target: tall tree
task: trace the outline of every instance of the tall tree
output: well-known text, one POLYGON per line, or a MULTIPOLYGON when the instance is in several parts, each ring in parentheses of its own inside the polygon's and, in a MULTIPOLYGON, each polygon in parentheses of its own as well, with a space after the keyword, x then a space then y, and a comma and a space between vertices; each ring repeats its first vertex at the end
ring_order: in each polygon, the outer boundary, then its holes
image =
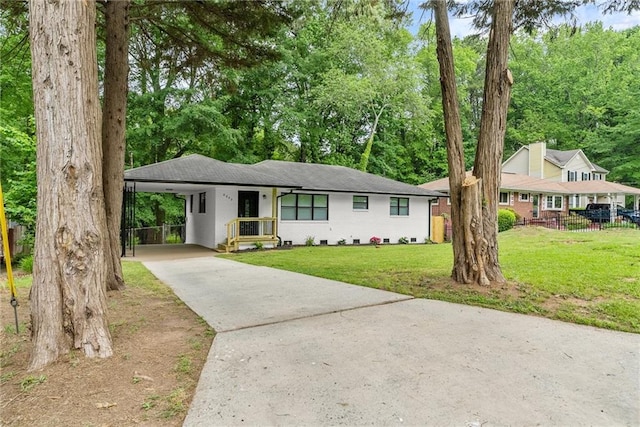
POLYGON ((120 259, 120 237, 121 211, 124 183, 123 168, 125 158, 127 97, 128 87, 128 68, 129 12, 130 0, 121 0, 117 1, 107 1, 105 7, 105 53, 104 90, 102 125, 102 171, 108 238, 105 242, 105 252, 108 272, 107 290, 117 290, 124 288, 124 281, 120 259))
MULTIPOLYGON (((452 276, 457 282, 485 284, 504 282, 498 259, 497 228, 497 207, 507 114, 513 80, 508 67, 509 40, 514 26, 530 31, 554 16, 571 14, 573 10, 580 2, 566 2, 551 0, 544 2, 517 2, 513 0, 469 1, 458 8, 459 14, 473 12, 475 25, 481 29, 491 24, 487 48, 483 102, 478 143, 472 176, 461 181, 458 170, 454 171, 454 177, 450 179, 454 249, 454 265, 452 276)), ((455 100, 455 77, 445 1, 433 0, 430 4, 435 11, 438 36, 438 55, 440 64, 447 139, 449 163, 459 167, 464 154, 458 141, 461 137, 459 130, 459 108, 455 100), (444 94, 446 87, 449 95, 444 94)), ((623 9, 630 10, 640 7, 636 1, 624 2, 610 1, 606 7, 608 11, 623 9)))
POLYGON ((80 349, 89 357, 109 357, 112 353, 112 344, 106 316, 106 291, 107 267, 105 260, 106 220, 102 182, 101 116, 98 91, 95 21, 96 3, 70 0, 47 2, 32 0, 29 5, 33 82, 37 143, 38 200, 33 282, 31 293, 31 315, 33 346, 29 369, 39 369, 73 348, 80 349))

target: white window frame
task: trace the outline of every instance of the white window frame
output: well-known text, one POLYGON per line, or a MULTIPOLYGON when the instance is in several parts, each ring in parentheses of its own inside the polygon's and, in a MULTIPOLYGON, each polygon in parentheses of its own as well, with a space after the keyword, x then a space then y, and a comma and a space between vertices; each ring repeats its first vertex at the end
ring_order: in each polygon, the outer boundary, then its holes
POLYGON ((580 207, 580 204, 581 198, 580 194, 572 194, 569 198, 569 208, 576 208, 580 207))
POLYGON ((531 200, 530 193, 519 193, 519 198, 517 199, 521 202, 528 202, 531 200), (524 197, 525 196, 527 197, 524 197))
POLYGON ((499 194, 499 205, 509 205, 509 202, 511 198, 511 196, 510 192, 506 192, 500 191, 499 194), (503 202, 502 199, 502 194, 506 194, 506 202, 503 202))
POLYGON ((545 210, 554 211, 559 211, 563 210, 564 204, 564 196, 560 195, 546 195, 545 198, 545 202, 544 204, 545 210), (556 202, 559 200, 560 202, 560 206, 558 207, 556 202))

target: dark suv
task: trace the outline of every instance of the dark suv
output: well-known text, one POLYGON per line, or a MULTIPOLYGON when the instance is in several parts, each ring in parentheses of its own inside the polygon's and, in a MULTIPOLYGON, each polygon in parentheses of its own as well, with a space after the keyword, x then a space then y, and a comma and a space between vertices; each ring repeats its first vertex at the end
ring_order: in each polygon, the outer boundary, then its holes
MULTIPOLYGON (((610 205, 605 203, 589 203, 584 210, 576 210, 575 212, 579 215, 583 216, 592 221, 597 222, 610 222, 611 216, 610 205)), ((640 225, 640 212, 625 208, 619 205, 616 205, 616 211, 613 216, 620 216, 624 219, 634 223, 640 225)))

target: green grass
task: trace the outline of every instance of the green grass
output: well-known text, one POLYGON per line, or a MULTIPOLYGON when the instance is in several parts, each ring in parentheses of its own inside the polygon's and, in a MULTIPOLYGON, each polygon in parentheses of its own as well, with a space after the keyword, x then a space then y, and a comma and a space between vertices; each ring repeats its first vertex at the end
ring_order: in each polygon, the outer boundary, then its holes
POLYGON ((620 330, 640 333, 640 230, 611 230, 592 232, 562 232, 537 228, 519 228, 499 234, 500 262, 509 284, 504 287, 480 291, 476 288, 455 284, 449 278, 452 267, 452 248, 450 244, 432 245, 383 245, 379 248, 372 246, 301 247, 285 251, 249 252, 227 255, 231 259, 257 265, 263 265, 415 296, 494 308, 506 311, 533 314, 579 323, 620 330))

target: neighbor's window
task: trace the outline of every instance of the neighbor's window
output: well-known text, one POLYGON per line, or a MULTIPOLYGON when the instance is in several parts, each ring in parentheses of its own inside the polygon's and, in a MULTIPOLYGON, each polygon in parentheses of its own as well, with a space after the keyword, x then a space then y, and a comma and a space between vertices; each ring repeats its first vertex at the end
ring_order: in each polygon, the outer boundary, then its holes
POLYGON ((395 216, 409 216, 409 198, 391 197, 390 200, 390 215, 395 216))
POLYGON ((546 209, 549 210, 561 210, 563 207, 563 196, 557 195, 555 196, 546 196, 546 209))
POLYGON ((190 213, 193 213, 193 211, 194 197, 192 193, 190 196, 189 205, 189 209, 190 213))
POLYGON ((499 204, 508 205, 509 203, 509 193, 507 192, 500 192, 499 195, 499 204))
POLYGON ((354 195, 353 198, 353 209, 356 210, 367 210, 368 208, 368 196, 358 196, 354 195))
POLYGON ((571 182, 577 181, 577 171, 568 171, 568 181, 571 182))
POLYGON ((200 193, 199 194, 199 208, 198 212, 201 213, 206 213, 206 192, 202 192, 200 193))
POLYGON ((571 208, 575 208, 580 207, 580 196, 579 194, 575 194, 569 197, 569 207, 571 208))
POLYGON ((587 172, 582 172, 582 181, 587 181, 591 179, 591 174, 587 172))
POLYGON ((281 216, 282 220, 328 220, 328 195, 316 194, 287 194, 281 198, 281 216))
POLYGON ((530 194, 528 193, 519 193, 519 201, 524 202, 528 202, 530 199, 530 194))

